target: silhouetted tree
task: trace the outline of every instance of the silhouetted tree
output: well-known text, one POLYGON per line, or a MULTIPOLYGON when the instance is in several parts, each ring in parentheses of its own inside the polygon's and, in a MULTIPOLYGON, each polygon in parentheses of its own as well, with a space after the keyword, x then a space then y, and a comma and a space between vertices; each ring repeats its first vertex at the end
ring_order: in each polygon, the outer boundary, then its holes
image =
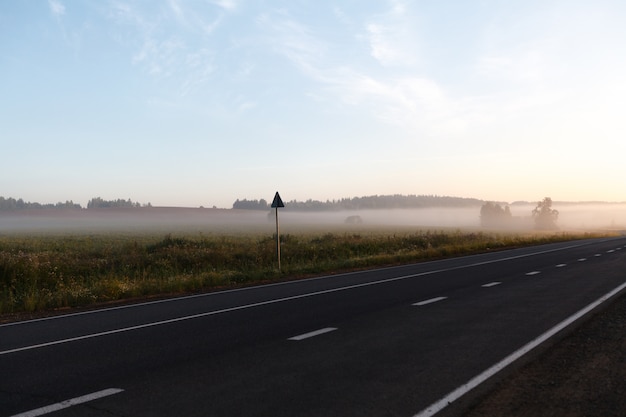
POLYGON ((481 207, 480 214, 481 225, 484 227, 500 227, 505 226, 512 221, 512 215, 509 207, 507 204, 504 208, 499 204, 492 202, 487 202, 481 207))
POLYGON ((532 210, 532 215, 534 219, 535 223, 535 228, 543 230, 557 229, 556 221, 558 220, 559 212, 552 208, 552 199, 549 197, 545 197, 543 200, 538 202, 536 208, 532 210))

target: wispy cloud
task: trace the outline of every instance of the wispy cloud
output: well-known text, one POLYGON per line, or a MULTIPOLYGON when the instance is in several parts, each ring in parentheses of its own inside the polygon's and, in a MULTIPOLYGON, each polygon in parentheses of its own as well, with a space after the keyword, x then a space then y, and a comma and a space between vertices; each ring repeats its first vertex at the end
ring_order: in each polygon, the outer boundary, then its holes
MULTIPOLYGON (((372 67, 331 59, 333 45, 314 35, 315 31, 284 12, 264 15, 258 21, 270 34, 270 43, 275 50, 289 59, 301 72, 320 85, 330 102, 341 102, 347 105, 360 107, 386 123, 430 131, 436 130, 457 131, 467 125, 461 114, 456 114, 461 106, 448 96, 442 86, 433 79, 426 76, 396 74, 392 71, 381 73, 372 67)), ((388 65, 402 63, 408 65, 412 60, 412 55, 391 40, 390 33, 383 33, 388 27, 378 26, 374 27, 370 23, 366 26, 371 33, 376 32, 377 39, 370 42, 374 55, 381 63, 388 65)), ((403 3, 394 2, 390 11, 385 16, 392 15, 397 19, 406 13, 403 3)), ((319 98, 321 92, 317 90, 312 95, 319 98)))
POLYGON ((142 49, 132 57, 133 64, 139 64, 144 65, 150 75, 162 78, 172 76, 180 66, 179 58, 185 49, 185 45, 183 41, 177 37, 173 37, 162 40, 151 38, 147 38, 143 43, 142 49))
POLYGON ((184 20, 185 18, 183 10, 181 5, 180 4, 179 0, 169 0, 168 4, 175 15, 179 20, 184 20))
POLYGON ((238 7, 238 1, 236 0, 213 0, 210 2, 228 11, 233 11, 237 9, 238 7))
POLYGON ((257 18, 257 23, 270 33, 269 45, 270 48, 285 56, 303 71, 313 75, 318 71, 314 68, 323 61, 327 47, 326 43, 314 36, 313 32, 310 28, 293 18, 287 12, 280 12, 273 14, 266 13, 261 15, 257 18))
POLYGON ((63 18, 66 14, 66 7, 60 0, 48 0, 48 5, 61 34, 66 47, 68 47, 74 52, 75 56, 80 55, 83 42, 84 33, 89 30, 89 23, 83 23, 82 26, 74 26, 63 18))
POLYGON ((120 1, 112 3, 109 15, 119 25, 129 31, 129 35, 118 40, 133 50, 131 61, 133 65, 144 70, 148 74, 158 79, 169 79, 176 87, 179 96, 186 96, 201 88, 209 81, 216 68, 213 52, 196 39, 209 35, 218 27, 222 15, 217 16, 214 21, 207 23, 197 9, 187 9, 187 4, 176 0, 168 0, 168 7, 150 11, 137 8, 133 5, 120 1))
POLYGON ((482 76, 498 81, 529 84, 530 83, 538 83, 544 81, 551 76, 553 71, 560 66, 553 58, 558 49, 544 38, 541 42, 530 42, 519 45, 509 46, 505 49, 497 49, 486 53, 478 58, 476 68, 477 72, 482 76))
POLYGON ((213 19, 208 21, 204 18, 205 14, 204 10, 198 10, 194 8, 188 8, 186 3, 184 3, 179 0, 169 0, 168 3, 173 14, 173 19, 186 30, 195 33, 209 35, 215 31, 219 26, 223 19, 225 12, 221 11, 213 19))
POLYGON ((48 2, 50 9, 52 13, 55 17, 59 17, 65 14, 65 7, 60 1, 56 0, 48 0, 48 2))
POLYGON ((418 38, 413 29, 416 21, 411 16, 408 9, 404 3, 400 1, 391 1, 390 6, 387 12, 379 16, 373 17, 366 25, 366 32, 370 47, 371 56, 384 66, 399 66, 397 65, 409 66, 413 65, 417 62, 418 38))
MULTIPOLYGON (((316 27, 314 21, 307 24, 285 11, 267 12, 257 21, 268 36, 268 46, 291 61, 295 68, 315 83, 308 96, 335 105, 341 103, 390 124, 409 129, 423 136, 456 137, 485 132, 481 146, 486 149, 504 137, 522 138, 529 133, 525 128, 512 129, 511 126, 525 126, 522 122, 532 120, 532 128, 552 125, 561 130, 582 122, 566 119, 581 102, 580 87, 588 87, 590 97, 603 91, 604 84, 624 79, 609 72, 623 65, 602 65, 622 59, 619 54, 611 53, 605 44, 589 44, 587 32, 579 29, 581 25, 601 34, 607 16, 591 18, 555 10, 550 12, 529 10, 525 17, 505 11, 505 18, 486 25, 474 25, 462 45, 453 45, 459 52, 458 56, 433 53, 433 45, 441 45, 419 37, 418 27, 422 18, 414 3, 397 1, 388 3, 386 11, 365 17, 352 14, 344 30, 360 28, 361 33, 352 33, 352 38, 361 40, 351 45, 359 51, 337 52, 331 39, 325 40, 325 31, 316 27), (372 65, 362 56, 371 56, 380 66, 372 65), (609 74, 607 81, 600 80, 597 74, 609 74), (437 73, 429 72, 430 68, 437 68, 437 73), (601 61, 590 59, 597 56, 601 61)), ((328 10, 343 23, 345 16, 337 6, 328 10)), ((604 36, 614 50, 618 50, 618 36, 604 36)), ((440 35, 431 24, 431 36, 440 35)))
POLYGON ((187 53, 185 57, 186 74, 185 74, 183 83, 180 88, 180 95, 185 96, 193 92, 209 81, 215 69, 213 54, 207 49, 202 49, 195 52, 187 53))
POLYGON ((385 123, 415 130, 426 135, 447 135, 463 133, 469 126, 471 122, 472 107, 476 105, 470 101, 464 101, 453 98, 435 80, 424 77, 401 77, 379 78, 361 73, 351 73, 347 72, 336 77, 333 81, 333 89, 344 102, 367 108, 372 115, 385 123))

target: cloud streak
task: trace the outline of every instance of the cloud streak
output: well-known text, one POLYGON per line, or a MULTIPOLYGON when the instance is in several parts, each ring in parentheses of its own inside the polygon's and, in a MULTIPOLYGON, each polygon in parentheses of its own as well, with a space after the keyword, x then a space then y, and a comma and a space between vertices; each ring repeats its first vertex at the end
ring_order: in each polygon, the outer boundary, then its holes
POLYGON ((371 20, 365 27, 370 47, 371 56, 379 62, 382 66, 389 67, 403 66, 408 67, 414 67, 417 62, 417 58, 416 53, 418 49, 419 38, 417 34, 413 29, 417 19, 408 13, 408 9, 404 3, 399 1, 392 1, 388 10, 382 15, 371 20))
MULTIPOLYGON (((194 37, 202 38, 210 36, 218 29, 224 15, 219 11, 213 21, 208 22, 201 17, 204 10, 187 9, 187 5, 177 0, 169 0, 167 8, 159 8, 150 13, 146 10, 137 10, 133 5, 119 1, 112 4, 109 15, 118 25, 133 35, 123 39, 119 37, 119 42, 132 49, 131 62, 133 66, 140 68, 156 80, 167 80, 176 85, 178 97, 185 97, 204 87, 216 71, 215 53, 207 46, 212 43, 207 38, 207 42, 189 42, 194 37)), ((237 6, 233 1, 218 5, 220 9, 233 10, 237 6)))
MULTIPOLYGON (((426 76, 406 76, 403 70, 382 73, 366 65, 355 65, 351 62, 332 58, 333 50, 332 44, 315 35, 315 30, 296 20, 285 12, 264 15, 258 21, 271 35, 269 42, 277 52, 289 59, 302 73, 320 85, 326 93, 328 102, 338 100, 344 104, 368 109, 371 115, 387 123, 417 129, 429 134, 457 132, 467 124, 455 110, 463 106, 450 98, 443 87, 433 78, 426 76)), ((369 52, 383 66, 404 66, 410 68, 415 61, 414 56, 401 46, 410 43, 411 36, 395 29, 391 23, 386 26, 367 22, 364 27, 367 34, 369 52), (396 42, 405 36, 405 41, 396 42)), ((390 12, 384 15, 388 21, 390 17, 402 27, 407 27, 410 20, 402 3, 394 3, 390 12)))
POLYGON ((65 13, 65 7, 60 1, 56 0, 48 0, 48 3, 51 11, 54 16, 58 18, 59 17, 63 16, 65 13))

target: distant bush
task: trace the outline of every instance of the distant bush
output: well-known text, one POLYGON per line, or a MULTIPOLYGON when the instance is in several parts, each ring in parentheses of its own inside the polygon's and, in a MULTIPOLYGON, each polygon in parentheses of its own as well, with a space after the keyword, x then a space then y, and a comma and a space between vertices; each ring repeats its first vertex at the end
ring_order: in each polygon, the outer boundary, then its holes
POLYGON ((358 215, 351 215, 353 216, 349 216, 343 221, 347 224, 361 224, 363 223, 363 219, 358 215))

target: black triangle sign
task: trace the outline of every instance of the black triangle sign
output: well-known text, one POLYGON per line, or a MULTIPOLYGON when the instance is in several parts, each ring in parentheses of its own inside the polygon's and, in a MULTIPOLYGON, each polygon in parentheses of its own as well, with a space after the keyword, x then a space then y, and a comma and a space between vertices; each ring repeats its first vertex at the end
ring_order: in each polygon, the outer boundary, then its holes
POLYGON ((278 192, 276 192, 273 201, 271 205, 271 208, 277 208, 284 207, 284 204, 278 192))

